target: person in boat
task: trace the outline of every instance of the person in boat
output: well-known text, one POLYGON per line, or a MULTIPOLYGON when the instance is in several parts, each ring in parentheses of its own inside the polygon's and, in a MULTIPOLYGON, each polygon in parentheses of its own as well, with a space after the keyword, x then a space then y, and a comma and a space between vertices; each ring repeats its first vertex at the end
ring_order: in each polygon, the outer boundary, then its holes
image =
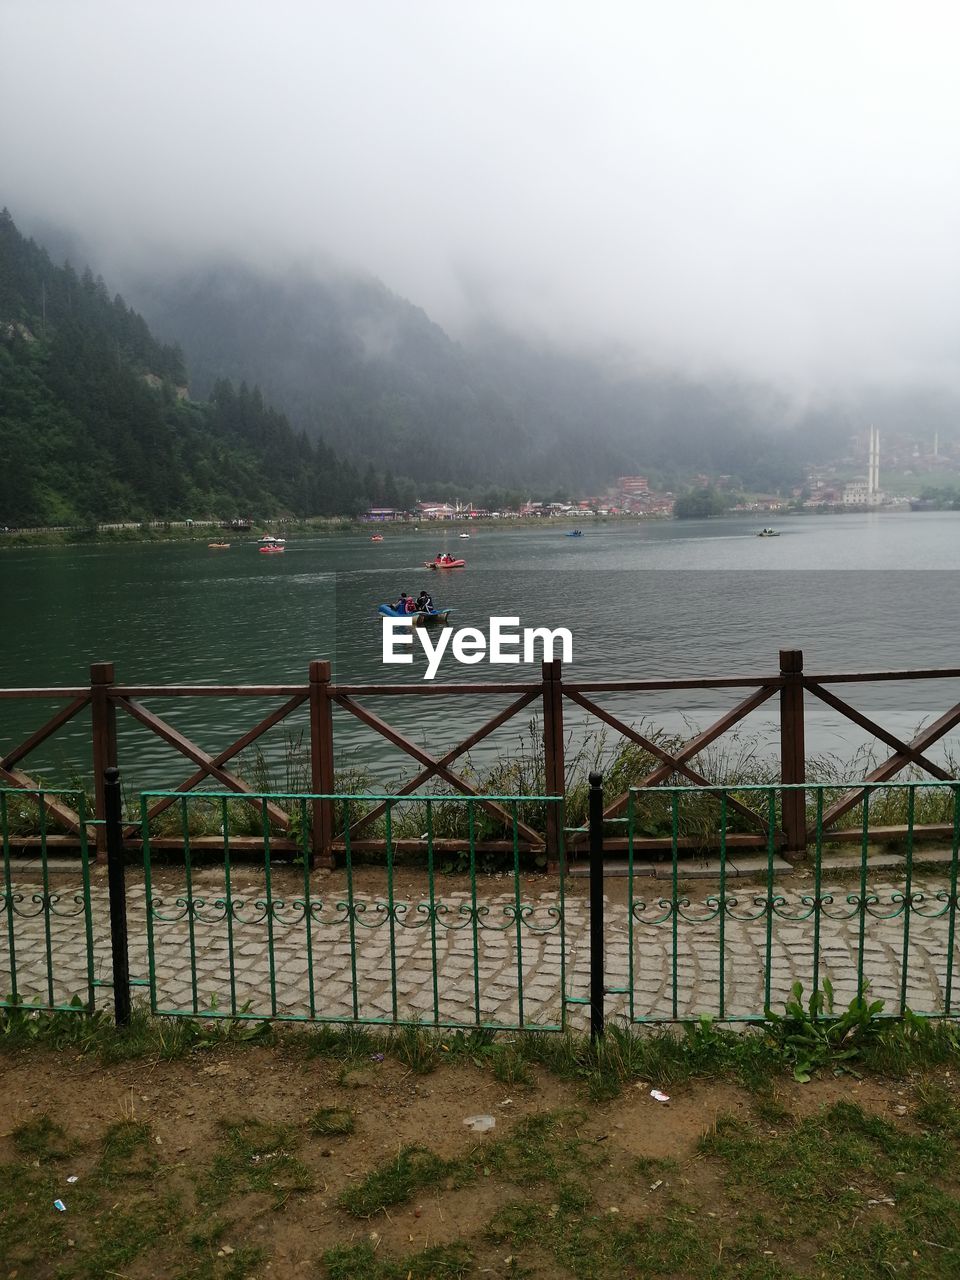
POLYGON ((398 613, 411 613, 416 612, 416 604, 412 597, 405 591, 401 591, 398 601, 393 606, 394 611, 398 613))
POLYGON ((435 612, 434 603, 432 597, 426 590, 422 590, 416 600, 416 609, 421 612, 430 613, 435 612))

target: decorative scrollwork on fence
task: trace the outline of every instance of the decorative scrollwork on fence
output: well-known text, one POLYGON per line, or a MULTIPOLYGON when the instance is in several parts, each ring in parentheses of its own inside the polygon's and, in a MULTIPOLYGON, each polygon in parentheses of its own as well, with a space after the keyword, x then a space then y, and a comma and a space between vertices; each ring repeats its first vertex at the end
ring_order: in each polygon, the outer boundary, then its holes
POLYGON ((507 901, 499 903, 433 900, 407 901, 357 897, 333 900, 300 896, 288 900, 283 898, 219 896, 211 900, 204 896, 186 893, 171 899, 157 895, 148 899, 148 911, 156 922, 175 924, 188 919, 210 926, 222 925, 229 917, 236 923, 246 926, 264 925, 270 920, 287 929, 304 925, 308 917, 311 923, 331 927, 348 925, 351 921, 367 930, 375 930, 390 922, 405 931, 418 931, 432 926, 455 932, 468 928, 475 922, 480 932, 500 934, 520 928, 533 937, 561 931, 564 913, 558 904, 507 901))
POLYGON ((0 894, 0 916, 7 914, 25 919, 31 919, 47 915, 51 915, 68 919, 85 915, 87 911, 87 903, 83 893, 78 893, 66 896, 55 892, 36 892, 29 894, 19 891, 13 891, 9 893, 0 894))
POLYGON ((770 918, 792 924, 801 924, 819 915, 832 921, 842 922, 859 918, 861 914, 882 921, 896 919, 907 912, 928 919, 937 919, 958 908, 958 896, 945 889, 906 890, 892 889, 884 898, 874 891, 848 893, 839 898, 833 892, 819 895, 804 893, 792 900, 783 894, 757 894, 744 902, 735 894, 709 894, 698 903, 692 903, 688 896, 662 897, 651 902, 639 897, 631 900, 630 911, 635 923, 647 926, 670 924, 675 919, 689 925, 703 925, 723 916, 738 923, 750 924, 770 918))

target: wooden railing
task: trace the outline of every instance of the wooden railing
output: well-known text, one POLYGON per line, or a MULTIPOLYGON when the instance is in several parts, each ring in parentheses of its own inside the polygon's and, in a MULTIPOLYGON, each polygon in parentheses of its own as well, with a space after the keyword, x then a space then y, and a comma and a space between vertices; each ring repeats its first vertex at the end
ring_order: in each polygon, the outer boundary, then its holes
MULTIPOLYGON (((20 767, 26 757, 89 707, 96 820, 87 833, 103 858, 104 772, 118 765, 117 713, 128 715, 191 762, 193 769, 174 789, 186 794, 208 779, 243 798, 251 786, 227 766, 243 751, 305 704, 310 718, 311 851, 319 865, 332 865, 341 844, 334 829, 334 708, 339 708, 421 766, 397 794, 410 795, 435 780, 469 797, 479 793, 453 764, 515 717, 533 707, 541 716, 545 765, 544 794, 565 795, 568 780, 564 756, 566 707, 568 702, 647 752, 658 763, 634 785, 648 787, 677 780, 699 786, 712 784, 692 763, 701 752, 779 694, 780 781, 793 787, 806 781, 804 694, 817 699, 891 748, 891 755, 860 781, 882 783, 912 765, 941 781, 953 781, 952 774, 927 756, 929 748, 960 724, 960 701, 907 743, 830 690, 829 685, 891 681, 960 680, 960 668, 806 674, 801 650, 780 650, 778 670, 767 675, 607 681, 565 680, 559 661, 543 662, 539 681, 505 683, 336 685, 328 661, 312 661, 304 685, 118 685, 112 663, 93 664, 88 687, 0 689, 0 706, 13 699, 61 702, 61 708, 0 759, 0 786, 33 787, 37 782, 20 767), (672 751, 602 705, 603 694, 630 695, 641 704, 647 695, 684 690, 728 690, 740 697, 725 714, 672 751), (508 703, 443 754, 434 755, 365 704, 369 698, 445 698, 454 703, 460 697, 508 699, 508 703), (271 699, 276 707, 216 754, 210 754, 144 704, 146 700, 201 697, 271 699)), ((801 854, 809 841, 804 790, 792 789, 781 792, 781 821, 772 841, 788 857, 801 854)), ((549 805, 543 832, 520 822, 518 830, 524 848, 542 850, 555 863, 564 833, 558 807, 549 805)), ((771 837, 763 817, 730 796, 727 803, 749 829, 726 838, 739 847, 767 847, 771 837)), ((853 784, 823 815, 823 825, 832 839, 860 838, 860 831, 836 830, 836 822, 863 799, 863 787, 853 784)), ((374 850, 385 844, 363 834, 384 810, 379 805, 356 820, 349 831, 352 847, 374 850)), ((78 815, 53 796, 44 801, 56 822, 76 839, 80 825, 78 815)), ((278 805, 269 806, 270 820, 283 831, 290 828, 290 815, 278 805)), ((627 793, 609 800, 603 816, 612 820, 625 810, 627 793)), ((493 801, 477 800, 493 817, 510 825, 510 816, 493 801)), ((151 819, 177 801, 167 796, 150 809, 151 819)), ((665 848, 664 838, 635 839, 636 846, 665 848)), ((575 855, 586 838, 574 831, 567 845, 575 855)), ((948 827, 930 826, 913 834, 949 835, 948 827)), ((609 838, 604 846, 612 851, 624 845, 625 839, 609 838)), ((463 843, 451 839, 434 845, 453 849, 463 843)), ((133 844, 138 829, 130 826, 124 833, 133 844)), ((899 829, 883 828, 885 838, 899 829)))

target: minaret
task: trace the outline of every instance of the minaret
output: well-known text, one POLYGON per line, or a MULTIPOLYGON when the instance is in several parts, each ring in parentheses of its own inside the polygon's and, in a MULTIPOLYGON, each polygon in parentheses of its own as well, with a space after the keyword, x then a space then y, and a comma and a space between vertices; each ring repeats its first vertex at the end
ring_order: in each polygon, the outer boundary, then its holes
POLYGON ((879 430, 871 426, 870 431, 868 462, 868 475, 867 479, 868 501, 874 500, 879 491, 879 430))

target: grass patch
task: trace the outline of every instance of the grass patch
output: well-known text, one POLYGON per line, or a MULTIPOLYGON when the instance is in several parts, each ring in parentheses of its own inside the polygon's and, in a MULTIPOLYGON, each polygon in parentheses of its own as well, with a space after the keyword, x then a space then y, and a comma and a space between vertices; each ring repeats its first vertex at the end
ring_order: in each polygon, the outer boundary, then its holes
POLYGON ((367 1242, 354 1245, 341 1245, 325 1252, 323 1258, 330 1280, 456 1280, 471 1274, 473 1258, 466 1246, 461 1244, 429 1247, 420 1253, 410 1254, 394 1260, 378 1257, 374 1246, 367 1242))
POLYGON ((927 1130, 907 1131, 848 1102, 838 1103, 816 1116, 794 1121, 773 1135, 762 1133, 749 1123, 722 1116, 700 1145, 704 1154, 722 1162, 724 1180, 735 1205, 765 1210, 783 1249, 808 1254, 812 1245, 817 1265, 850 1280, 866 1280, 908 1269, 911 1275, 937 1277, 960 1272, 960 1205, 952 1191, 960 1171, 957 1124, 960 1112, 943 1091, 924 1090, 913 1120, 930 1125, 927 1130))
POLYGON ((621 1223, 617 1215, 596 1205, 589 1193, 575 1187, 560 1187, 557 1200, 549 1206, 527 1200, 506 1206, 494 1216, 485 1233, 492 1242, 518 1252, 530 1250, 553 1257, 557 1265, 581 1280, 607 1280, 611 1277, 711 1275, 706 1240, 695 1219, 677 1217, 663 1222, 621 1223))
POLYGON ((427 1074, 435 1069, 441 1059, 441 1051, 437 1037, 419 1026, 406 1026, 399 1029, 394 1035, 391 1042, 391 1051, 398 1060, 417 1074, 427 1074))
POLYGON ((325 1107, 319 1109, 312 1115, 307 1124, 307 1128, 311 1133, 321 1136, 345 1136, 353 1133, 355 1125, 353 1113, 347 1108, 325 1107))
MULTIPOLYGON (((930 1280, 960 1274, 960 1098, 953 1067, 924 1074, 918 1065, 949 1053, 952 1027, 882 1023, 856 1059, 859 1071, 879 1045, 913 1071, 908 1089, 830 1084, 831 1105, 815 1112, 790 1076, 776 1027, 737 1036, 704 1023, 670 1036, 613 1031, 601 1051, 571 1037, 508 1037, 421 1031, 451 1065, 424 1091, 395 1067, 388 1085, 364 1095, 364 1143, 334 1144, 315 1179, 308 1165, 321 1146, 303 1135, 348 1138, 356 1118, 336 1095, 321 1095, 330 1104, 302 1117, 302 1093, 294 1088, 268 1120, 239 1115, 224 1122, 194 1166, 182 1164, 172 1145, 157 1146, 150 1125, 128 1117, 93 1124, 79 1141, 62 1112, 35 1115, 7 1133, 0 1176, 0 1278, 74 1280, 157 1275, 177 1280, 247 1280, 305 1264, 302 1274, 338 1280, 428 1280, 489 1274, 579 1280, 635 1280, 636 1276, 766 1280, 838 1275, 847 1280, 881 1280, 903 1274, 930 1280), (495 1077, 501 1055, 511 1070, 547 1065, 580 1086, 577 1105, 537 1112, 519 1095, 485 1137, 461 1132, 453 1155, 409 1142, 431 1129, 433 1096, 445 1109, 476 1081, 474 1063, 495 1077), (736 1117, 722 1114, 699 1142, 700 1122, 679 1106, 672 1115, 632 1088, 622 1102, 603 1102, 635 1072, 684 1098, 684 1082, 711 1079, 709 1125, 717 1091, 755 1081, 748 1103, 736 1117), (412 1114, 385 1159, 383 1135, 400 1086, 423 1114, 412 1114), (397 1253, 371 1234, 367 1218, 389 1214, 397 1253), (455 1244, 439 1245, 434 1214, 463 1235, 455 1244), (881 1110, 833 1099, 837 1087, 881 1110), (57 1197, 68 1205, 65 1215, 52 1209, 57 1197), (642 1145, 659 1125, 656 1147, 642 1145), (368 1161, 354 1181, 361 1151, 368 1161)), ((324 1077, 396 1045, 395 1037, 324 1033, 324 1077)), ((276 1059, 285 1069, 303 1067, 307 1043, 301 1032, 276 1059)), ((71 1091, 69 1051, 62 1060, 65 1095, 71 1091)), ((220 1081, 209 1080, 207 1098, 219 1098, 220 1081)))
POLYGON ((403 1147, 393 1160, 370 1173, 361 1181, 341 1194, 337 1203, 353 1216, 368 1218, 385 1209, 409 1202, 420 1192, 444 1184, 449 1190, 467 1186, 481 1177, 498 1177, 521 1187, 564 1178, 568 1169, 590 1167, 604 1159, 596 1147, 576 1136, 576 1124, 583 1114, 576 1112, 544 1112, 524 1119, 518 1123, 510 1137, 479 1144, 463 1157, 446 1160, 423 1146, 403 1147))
POLYGON ((103 1139, 101 1153, 97 1168, 100 1178, 104 1185, 112 1185, 129 1180, 148 1180, 156 1173, 159 1162, 151 1143, 152 1134, 148 1124, 131 1120, 123 1120, 109 1127, 103 1139))
POLYGON ((250 1192, 263 1192, 271 1197, 274 1209, 282 1207, 294 1193, 312 1191, 314 1183, 312 1172, 293 1154, 299 1144, 299 1137, 291 1127, 271 1124, 255 1119, 240 1119, 233 1122, 221 1122, 224 1141, 205 1174, 198 1180, 201 1199, 208 1205, 219 1206, 235 1196, 250 1192))
POLYGON ((214 1218, 191 1224, 187 1228, 185 1237, 192 1254, 177 1273, 177 1280, 243 1280, 258 1273, 266 1251, 259 1247, 243 1245, 237 1248, 226 1246, 227 1252, 223 1249, 224 1238, 234 1225, 228 1219, 214 1218))
POLYGON ((82 1056, 92 1056, 107 1065, 148 1058, 164 1061, 177 1060, 191 1053, 214 1050, 242 1043, 275 1044, 278 1032, 267 1022, 250 1023, 224 1018, 154 1018, 144 1006, 134 1008, 129 1026, 120 1029, 108 1014, 101 1010, 88 1014, 81 1012, 82 1007, 77 1000, 77 1012, 67 1011, 48 1012, 25 1005, 0 1010, 0 1051, 15 1052, 36 1046, 59 1052, 69 1051, 82 1056))
POLYGON ((69 1157, 77 1148, 77 1143, 68 1138, 63 1128, 46 1114, 42 1113, 14 1130, 11 1135, 14 1148, 19 1154, 41 1161, 58 1161, 69 1157))
POLYGON ((444 1160, 423 1146, 407 1146, 402 1148, 394 1159, 366 1176, 362 1181, 342 1192, 337 1203, 354 1217, 368 1218, 385 1209, 411 1200, 418 1191, 439 1185, 449 1178, 457 1185, 463 1185, 465 1175, 475 1176, 474 1171, 461 1169, 461 1162, 444 1160))
POLYGON ((276 1045, 307 1060, 327 1057, 341 1064, 341 1082, 358 1069, 389 1058, 420 1075, 444 1063, 469 1062, 509 1087, 533 1085, 532 1067, 541 1067, 560 1079, 579 1083, 592 1102, 615 1098, 632 1081, 645 1080, 668 1090, 688 1080, 732 1075, 748 1090, 767 1093, 787 1069, 800 1080, 824 1070, 853 1070, 900 1076, 953 1060, 960 1051, 960 1025, 949 1020, 920 1018, 908 1012, 903 1019, 879 1018, 880 1004, 862 997, 834 1015, 826 990, 805 997, 796 987, 783 1015, 774 1015, 751 1030, 731 1031, 707 1018, 657 1029, 608 1024, 606 1038, 594 1045, 585 1036, 530 1031, 499 1036, 490 1029, 446 1031, 417 1026, 390 1032, 349 1025, 288 1029, 218 1020, 151 1018, 143 1009, 135 1011, 130 1028, 119 1029, 104 1016, 15 1010, 0 1013, 0 1050, 17 1051, 30 1047, 94 1057, 106 1065, 142 1059, 172 1061, 214 1050, 241 1051, 250 1045, 276 1045))

